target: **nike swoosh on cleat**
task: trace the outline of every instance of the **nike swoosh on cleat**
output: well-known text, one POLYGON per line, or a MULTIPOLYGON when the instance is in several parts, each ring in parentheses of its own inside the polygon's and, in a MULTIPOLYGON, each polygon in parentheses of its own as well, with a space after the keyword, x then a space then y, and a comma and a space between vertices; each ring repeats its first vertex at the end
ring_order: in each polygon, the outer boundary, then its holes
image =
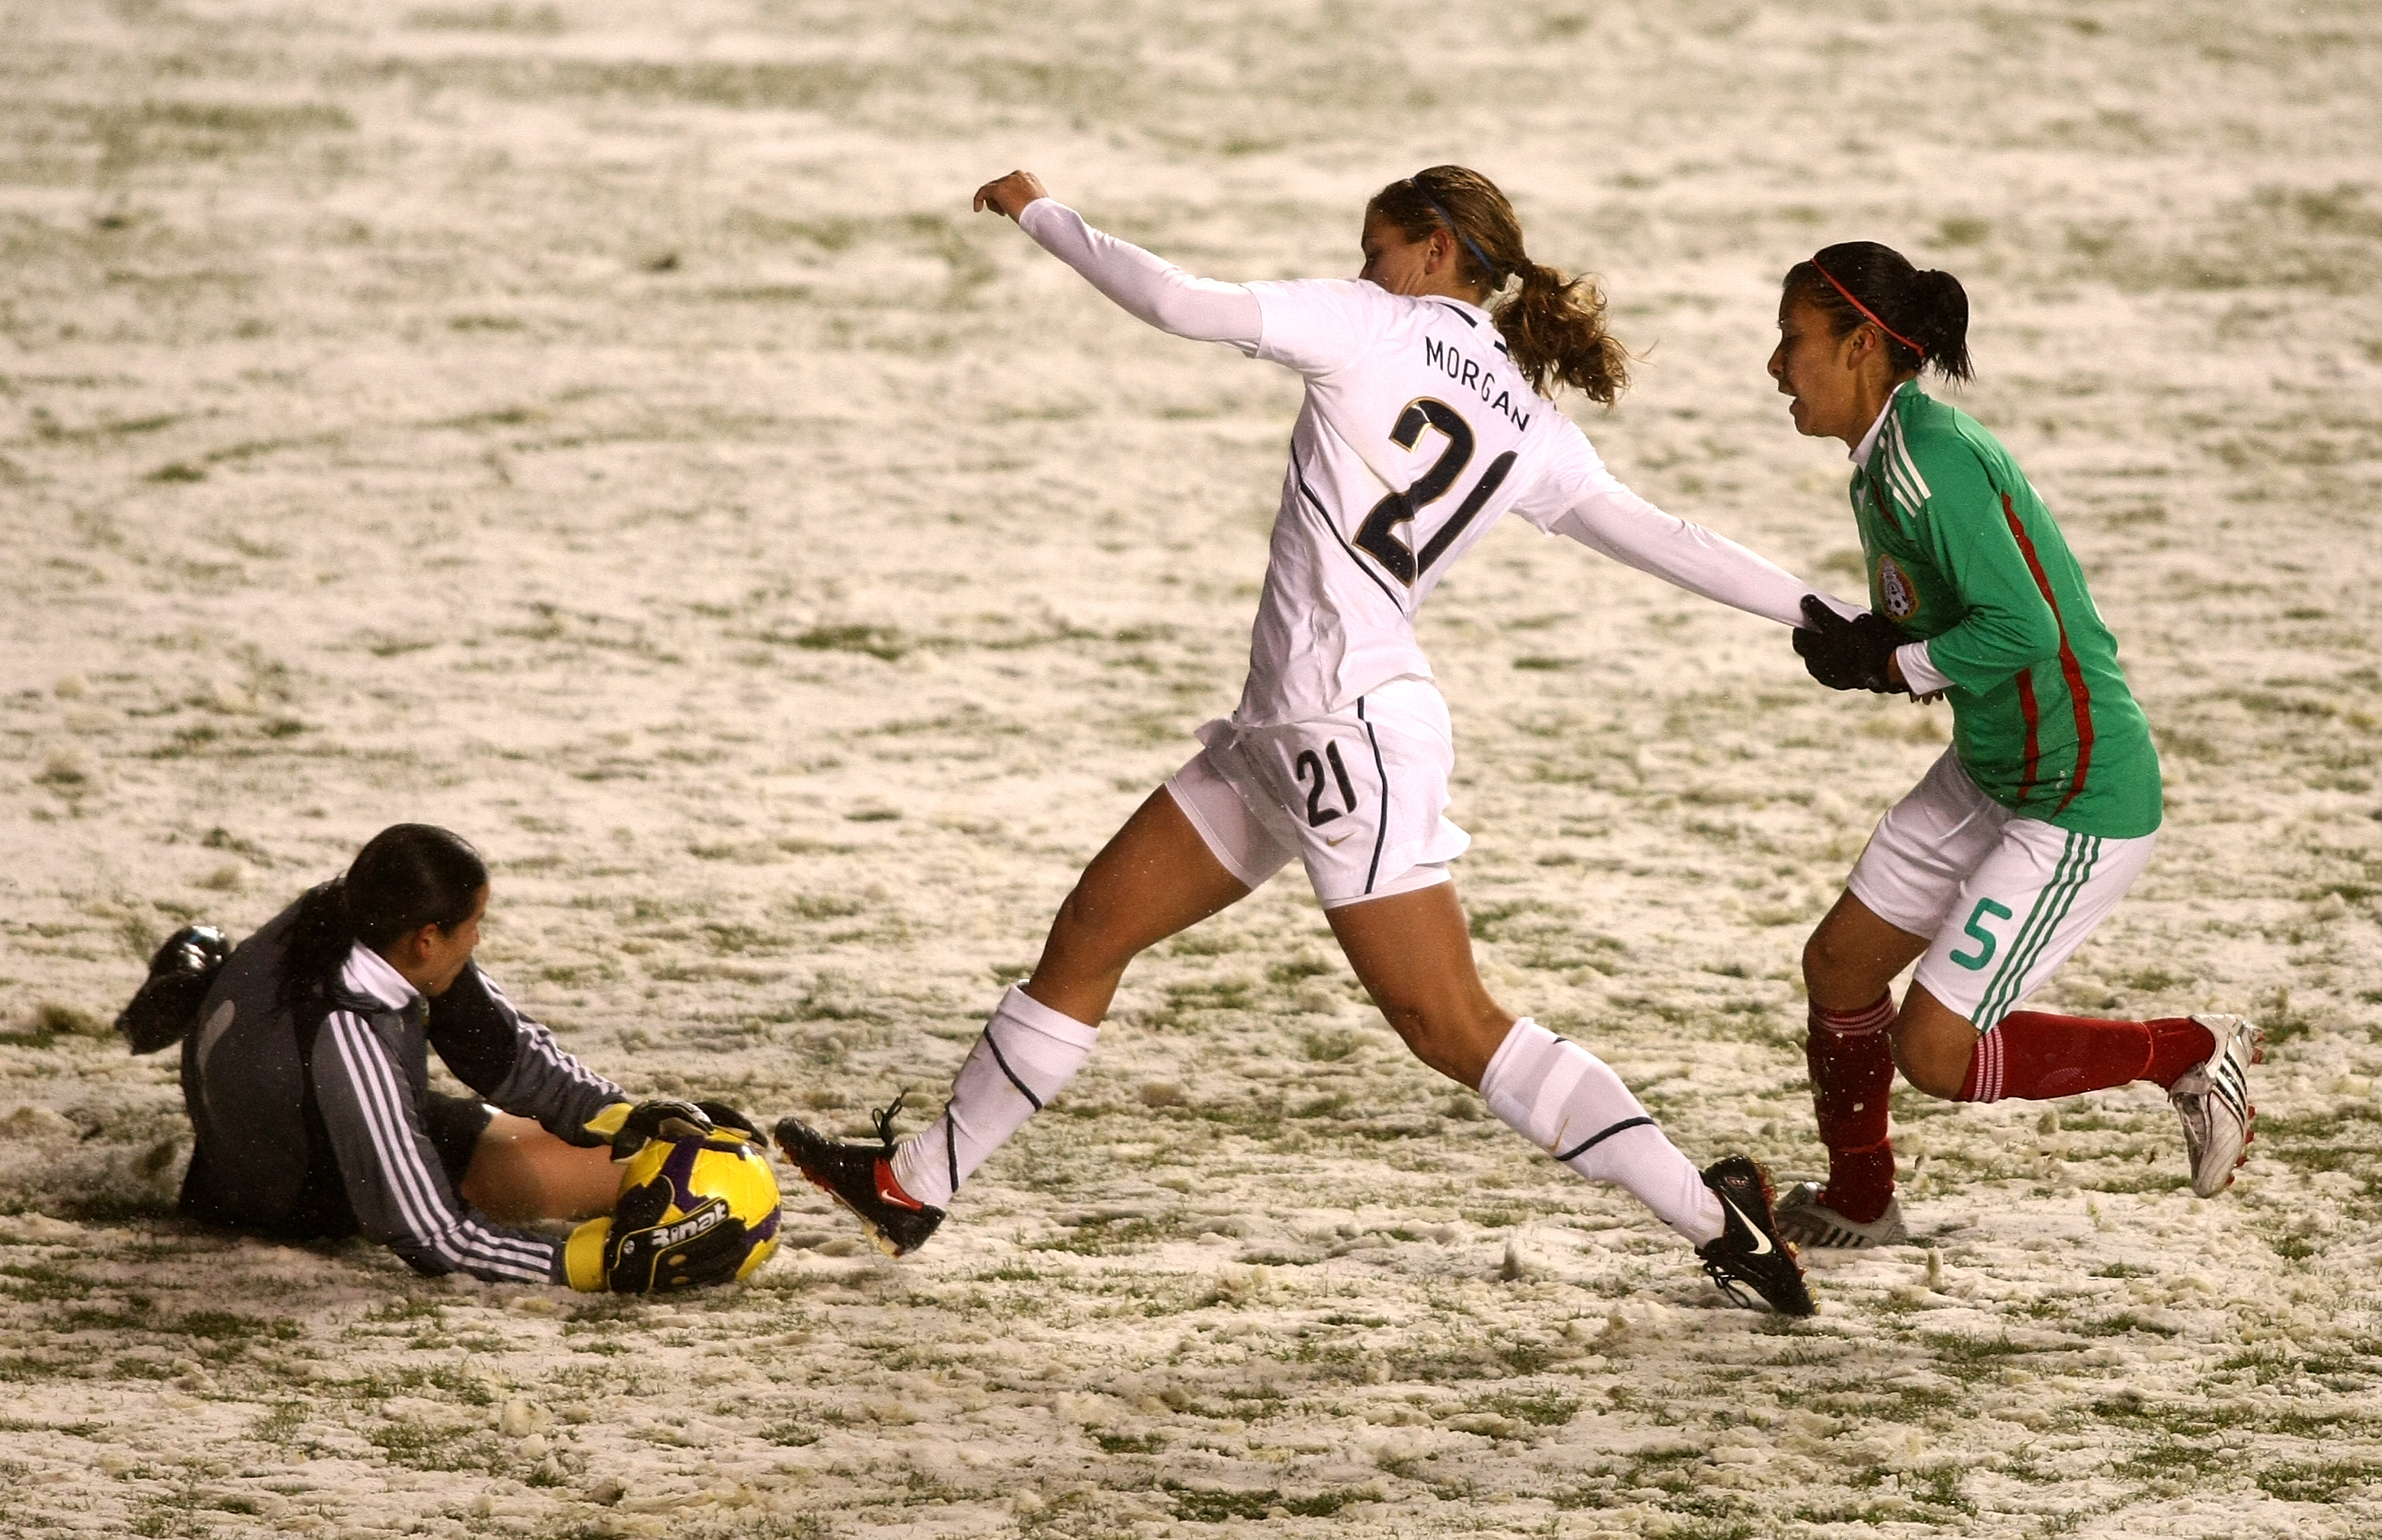
POLYGON ((1722 1194, 1724 1204, 1738 1219, 1754 1238, 1756 1243, 1751 1254, 1760 1255, 1771 1253, 1774 1249, 1768 1236, 1748 1217, 1743 1210, 1725 1195, 1722 1194))

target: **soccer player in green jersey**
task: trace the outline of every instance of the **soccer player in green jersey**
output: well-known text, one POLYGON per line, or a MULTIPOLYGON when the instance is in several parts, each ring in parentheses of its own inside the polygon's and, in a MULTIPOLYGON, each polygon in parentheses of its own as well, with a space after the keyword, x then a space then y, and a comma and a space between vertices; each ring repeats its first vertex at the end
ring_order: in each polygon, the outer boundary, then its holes
POLYGON ((2232 1015, 2124 1022, 2013 1009, 2083 942, 2149 862, 2163 809, 2159 766, 2148 728, 2117 660, 2117 645, 2056 522, 2005 447, 1974 420, 1920 390, 1922 367, 1956 382, 1970 378, 1967 296, 1957 279, 1871 241, 1827 246, 1786 275, 1770 370, 1801 434, 1839 439, 1851 449, 1850 501, 1867 567, 1872 613, 1848 621, 1809 601, 1795 646, 1821 683, 1950 702, 1954 743, 1915 788, 1886 813, 1803 954, 1810 1006, 1809 1071, 1830 1171, 1825 1185, 1804 1183, 1778 1204, 1780 1230, 1804 1245, 1862 1247, 1905 1241, 1888 1137, 1888 1094, 1895 1069, 1928 1095, 1960 1101, 2059 1098, 2145 1078, 2165 1087, 2182 1118, 2194 1192, 2211 1197, 2229 1185, 2253 1134, 2246 1070, 2262 1057, 2258 1029, 2232 1015), (1897 1009, 1889 984, 1915 959, 1919 965, 1897 1009))

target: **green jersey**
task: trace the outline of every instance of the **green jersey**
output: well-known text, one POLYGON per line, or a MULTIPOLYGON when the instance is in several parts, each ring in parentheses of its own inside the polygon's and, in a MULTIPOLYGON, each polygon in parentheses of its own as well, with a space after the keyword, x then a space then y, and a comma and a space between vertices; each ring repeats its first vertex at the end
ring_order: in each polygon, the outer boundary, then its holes
POLYGON ((2004 447, 1972 418, 1922 393, 1913 382, 1898 388, 1849 491, 1866 557, 1872 606, 1908 642, 1924 642, 1929 662, 1946 679, 1960 764, 1993 800, 2023 816, 2104 837, 2135 837, 2155 832, 2163 816, 2160 771, 2148 727, 2117 661, 2117 644, 2087 591, 2082 574, 2048 511, 2004 447))

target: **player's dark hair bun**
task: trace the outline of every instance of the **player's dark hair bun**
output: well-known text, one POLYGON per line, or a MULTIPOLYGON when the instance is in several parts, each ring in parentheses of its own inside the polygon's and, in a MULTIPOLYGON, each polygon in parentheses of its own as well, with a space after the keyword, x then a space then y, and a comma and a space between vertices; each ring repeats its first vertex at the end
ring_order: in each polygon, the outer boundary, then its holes
POLYGON ((1841 338, 1867 321, 1877 324, 1885 335, 1889 361, 1899 373, 1931 367, 1946 379, 1967 381, 1974 373, 1967 344, 1970 310, 1965 289, 1954 275, 1939 270, 1919 270, 1898 252, 1875 241, 1852 241, 1828 246, 1789 270, 1783 284, 1786 299, 1811 303, 1829 318, 1832 334, 1841 338))
POLYGON ((1910 291, 1914 307, 1912 317, 1914 338, 1926 348, 1929 361, 1958 359, 1961 367, 1958 377, 1967 378, 1969 372, 1966 340, 1969 319, 1969 304, 1965 290, 1956 276, 1943 270, 1924 270, 1914 275, 1910 291))
POLYGON ((377 951, 429 924, 448 931, 469 920, 489 874, 477 850, 460 836, 433 825, 401 824, 384 829, 362 848, 345 874, 313 888, 301 898, 284 967, 284 997, 293 1002, 327 986, 357 941, 377 951))

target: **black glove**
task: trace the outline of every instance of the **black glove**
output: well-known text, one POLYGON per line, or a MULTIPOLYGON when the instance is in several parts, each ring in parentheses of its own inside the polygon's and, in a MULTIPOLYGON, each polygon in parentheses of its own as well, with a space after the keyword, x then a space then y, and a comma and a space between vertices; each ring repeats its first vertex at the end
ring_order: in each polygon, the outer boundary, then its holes
POLYGON ((116 1027, 135 1054, 153 1053, 179 1041, 187 1033, 215 977, 234 947, 226 933, 211 925, 186 925, 164 941, 152 959, 147 981, 117 1019, 116 1027))
POLYGON ((671 1197, 668 1182, 650 1182, 623 1193, 613 1216, 588 1221, 573 1232, 566 1249, 566 1279, 574 1289, 627 1293, 662 1292, 724 1283, 733 1279, 751 1250, 747 1231, 722 1199, 711 1198, 678 1220, 662 1223, 671 1197))
POLYGON ((716 1130, 742 1131, 756 1142, 760 1139, 760 1131, 744 1114, 726 1103, 714 1100, 703 1100, 693 1105, 710 1118, 716 1130))
POLYGON ((589 1131, 608 1140, 613 1161, 629 1160, 650 1141, 657 1138, 670 1140, 707 1136, 714 1131, 714 1122, 703 1108, 683 1100, 659 1098, 632 1104, 612 1103, 585 1125, 589 1131))
POLYGON ((1800 601, 1806 622, 1792 632, 1792 644, 1813 679, 1835 691, 1865 690, 1880 693, 1903 691, 1907 687, 1891 682, 1887 666, 1901 641, 1887 622, 1872 611, 1848 620, 1815 595, 1807 595, 1800 601))

